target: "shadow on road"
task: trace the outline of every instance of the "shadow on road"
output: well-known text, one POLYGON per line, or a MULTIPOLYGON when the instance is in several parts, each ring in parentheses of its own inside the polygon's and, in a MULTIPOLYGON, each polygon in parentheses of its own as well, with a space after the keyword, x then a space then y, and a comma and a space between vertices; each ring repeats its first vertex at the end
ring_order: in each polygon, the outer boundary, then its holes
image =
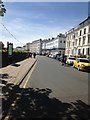
POLYGON ((66 103, 55 98, 50 98, 49 96, 52 91, 52 90, 48 88, 44 89, 35 88, 27 88, 23 89, 16 85, 16 86, 12 84, 7 84, 7 83, 3 81, 3 84, 4 82, 6 86, 3 87, 2 91, 4 96, 2 100, 2 118, 3 120, 6 115, 8 110, 13 102, 14 102, 14 105, 12 105, 11 110, 9 113, 10 118, 9 120, 19 119, 23 119, 28 120, 31 118, 59 118, 61 120, 88 120, 90 119, 89 115, 90 111, 90 106, 86 104, 80 100, 75 101, 77 102, 66 103))

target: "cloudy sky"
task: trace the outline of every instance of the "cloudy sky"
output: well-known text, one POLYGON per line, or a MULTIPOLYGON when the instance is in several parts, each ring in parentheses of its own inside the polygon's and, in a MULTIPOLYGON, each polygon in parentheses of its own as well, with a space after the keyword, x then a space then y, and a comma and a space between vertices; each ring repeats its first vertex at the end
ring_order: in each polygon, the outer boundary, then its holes
POLYGON ((87 18, 88 14, 88 3, 86 2, 32 2, 5 2, 5 7, 7 10, 7 11, 4 17, 0 17, 0 41, 4 41, 3 42, 5 45, 6 46, 7 41, 12 42, 14 45, 14 47, 18 46, 22 46, 28 42, 32 42, 33 40, 51 38, 51 37, 55 37, 60 33, 64 33, 76 26, 85 19, 87 18), (11 33, 16 39, 13 38, 10 34, 11 33), (6 26, 7 30, 5 28, 6 26), (7 31, 8 29, 9 31, 9 32, 7 31))

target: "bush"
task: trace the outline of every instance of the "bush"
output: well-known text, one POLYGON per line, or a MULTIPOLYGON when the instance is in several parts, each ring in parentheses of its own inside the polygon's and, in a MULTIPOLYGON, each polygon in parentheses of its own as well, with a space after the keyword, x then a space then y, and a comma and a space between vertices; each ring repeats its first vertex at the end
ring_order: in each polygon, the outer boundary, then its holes
POLYGON ((2 67, 3 67, 12 63, 18 62, 27 58, 27 53, 29 52, 25 51, 17 50, 13 50, 13 54, 12 57, 9 57, 7 51, 8 50, 4 50, 0 51, 1 53, 2 51, 2 67))

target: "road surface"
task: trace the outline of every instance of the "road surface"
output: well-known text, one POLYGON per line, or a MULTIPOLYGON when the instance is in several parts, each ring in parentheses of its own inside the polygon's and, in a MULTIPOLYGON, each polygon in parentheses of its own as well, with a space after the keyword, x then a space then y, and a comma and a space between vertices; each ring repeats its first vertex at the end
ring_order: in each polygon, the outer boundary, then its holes
MULTIPOLYGON (((15 99, 12 104, 9 111, 8 111, 7 115, 4 116, 5 120, 19 119, 28 119, 26 120, 33 118, 54 118, 62 120, 90 120, 88 112, 89 114, 90 110, 90 106, 88 104, 87 106, 88 98, 88 73, 79 71, 71 67, 61 66, 61 64, 60 62, 50 58, 42 56, 39 56, 36 64, 32 70, 31 70, 29 75, 22 85, 23 86, 15 86, 16 90, 15 99)), ((12 88, 10 84, 9 88, 12 88)))
POLYGON ((38 60, 33 72, 29 80, 26 85, 26 88, 35 88, 44 89, 48 88, 52 90, 51 94, 50 92, 50 97, 54 97, 60 100, 66 101, 68 101, 66 102, 80 99, 83 100, 84 102, 88 102, 88 74, 87 72, 83 72, 79 71, 76 69, 69 66, 68 67, 64 66, 62 66, 60 62, 56 60, 46 57, 42 56, 41 56, 37 58, 39 59, 38 60))

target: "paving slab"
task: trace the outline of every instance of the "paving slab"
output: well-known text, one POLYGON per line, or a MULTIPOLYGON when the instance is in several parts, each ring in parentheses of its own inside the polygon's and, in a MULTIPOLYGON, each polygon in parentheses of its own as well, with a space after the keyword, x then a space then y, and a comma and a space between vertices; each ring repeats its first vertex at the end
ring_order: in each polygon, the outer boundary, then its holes
POLYGON ((34 63, 35 63, 36 59, 32 58, 28 58, 24 60, 16 63, 12 64, 0 69, 1 80, 7 81, 7 83, 19 84, 19 83, 25 75, 30 68, 31 68, 34 63))

